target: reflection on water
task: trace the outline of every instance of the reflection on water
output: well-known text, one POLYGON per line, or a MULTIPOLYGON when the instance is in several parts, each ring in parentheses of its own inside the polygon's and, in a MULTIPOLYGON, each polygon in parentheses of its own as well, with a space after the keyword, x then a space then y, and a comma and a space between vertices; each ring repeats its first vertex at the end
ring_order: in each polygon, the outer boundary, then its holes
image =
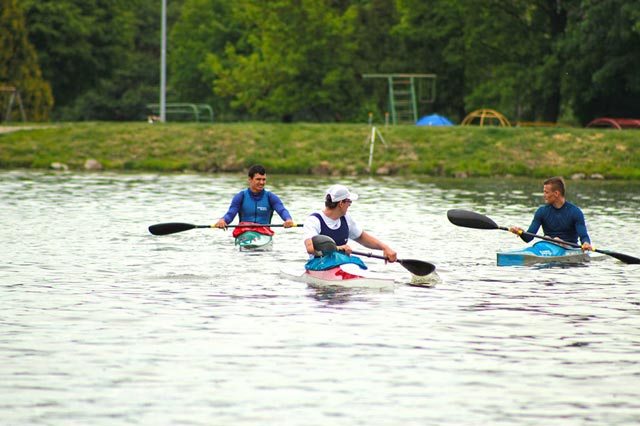
MULTIPOLYGON (((209 225, 225 212, 232 195, 247 184, 245 176, 0 172, 0 196, 3 260, 0 264, 0 295, 3 305, 0 336, 0 416, 7 425, 111 425, 116 424, 265 425, 441 425, 638 424, 640 412, 638 265, 625 265, 608 256, 581 266, 496 267, 496 251, 523 248, 523 243, 507 232, 454 227, 446 218, 448 208, 465 208, 486 214, 502 226, 527 225, 541 200, 541 182, 521 179, 340 179, 361 195, 350 211, 367 229, 391 245, 401 257, 433 262, 438 270, 422 287, 400 284, 412 278, 401 265, 367 259, 370 270, 389 275, 399 283, 393 292, 308 287, 284 277, 281 270, 302 267, 306 259, 299 229, 276 230, 273 251, 257 254, 237 252, 230 233, 215 229, 196 229, 160 237, 148 234, 149 224, 175 221, 209 225)), ((625 182, 568 182, 568 198, 583 208, 594 244, 598 247, 640 257, 637 241, 640 184, 625 182)), ((269 176, 268 187, 281 196, 299 224, 311 212, 322 208, 323 193, 334 179, 312 177, 269 176)))

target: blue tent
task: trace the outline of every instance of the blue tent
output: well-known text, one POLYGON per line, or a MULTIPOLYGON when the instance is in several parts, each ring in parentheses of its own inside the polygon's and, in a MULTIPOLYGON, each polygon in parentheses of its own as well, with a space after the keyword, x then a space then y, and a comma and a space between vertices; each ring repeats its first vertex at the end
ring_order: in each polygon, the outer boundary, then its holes
POLYGON ((437 114, 431 114, 433 115, 424 116, 417 121, 415 125, 426 126, 451 126, 454 124, 450 120, 445 117, 441 116, 437 114))

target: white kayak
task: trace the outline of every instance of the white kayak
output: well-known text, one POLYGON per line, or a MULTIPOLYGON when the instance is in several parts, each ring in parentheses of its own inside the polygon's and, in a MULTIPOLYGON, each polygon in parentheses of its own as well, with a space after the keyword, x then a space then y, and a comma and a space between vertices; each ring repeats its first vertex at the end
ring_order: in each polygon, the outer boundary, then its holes
POLYGON ((305 270, 301 273, 296 272, 282 271, 283 275, 293 280, 306 283, 313 287, 325 287, 336 286, 348 288, 364 288, 386 290, 393 290, 396 283, 394 279, 389 276, 361 269, 357 264, 343 264, 323 271, 305 270))

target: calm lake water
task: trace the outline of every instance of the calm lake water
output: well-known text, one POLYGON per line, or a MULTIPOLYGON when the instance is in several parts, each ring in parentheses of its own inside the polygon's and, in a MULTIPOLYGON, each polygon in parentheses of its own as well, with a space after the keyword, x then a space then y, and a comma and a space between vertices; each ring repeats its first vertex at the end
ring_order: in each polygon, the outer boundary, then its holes
MULTIPOLYGON (((323 193, 332 183, 343 182, 361 195, 350 211, 365 228, 395 248, 401 258, 423 259, 438 265, 431 288, 400 285, 392 292, 316 290, 282 276, 281 269, 301 267, 306 259, 299 229, 276 229, 274 251, 258 255, 236 252, 230 233, 215 229, 197 229, 161 237, 148 234, 150 224, 174 221, 208 225, 224 213, 233 194, 247 185, 243 175, 88 174, 0 171, 0 219, 3 260, 0 264, 0 417, 2 425, 404 425, 634 425, 640 423, 640 266, 626 265, 610 257, 573 267, 496 267, 496 251, 526 246, 512 234, 503 231, 460 228, 449 223, 445 213, 452 208, 471 209, 487 215, 502 226, 530 224, 534 209, 542 203, 540 180, 336 179, 269 175, 268 186, 286 202, 297 223, 322 206, 323 193)), ((568 198, 583 208, 594 246, 640 257, 640 183, 590 182, 568 182, 568 198)), ((401 266, 366 258, 371 269, 401 280, 409 276, 401 266)))

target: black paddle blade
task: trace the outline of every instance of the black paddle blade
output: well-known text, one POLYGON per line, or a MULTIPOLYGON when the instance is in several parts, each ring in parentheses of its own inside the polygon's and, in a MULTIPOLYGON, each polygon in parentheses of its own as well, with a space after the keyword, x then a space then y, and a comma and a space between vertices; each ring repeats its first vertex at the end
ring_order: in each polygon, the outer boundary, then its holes
POLYGON ((458 226, 479 229, 499 229, 499 227, 493 220, 486 216, 472 211, 457 209, 452 209, 447 211, 447 217, 451 223, 458 226))
POLYGON ((337 246, 335 242, 331 237, 323 235, 317 235, 312 238, 312 242, 315 250, 319 252, 325 253, 337 251, 337 246))
POLYGON ((424 276, 428 275, 433 272, 437 268, 433 264, 423 261, 411 259, 398 259, 397 262, 401 264, 406 269, 414 275, 419 276, 424 276))
POLYGON ((640 259, 632 256, 616 252, 614 252, 607 250, 599 250, 597 249, 594 251, 606 254, 619 260, 626 264, 640 264, 640 259))
POLYGON ((192 229, 196 227, 196 225, 185 223, 162 223, 149 226, 149 232, 154 235, 166 235, 170 234, 184 231, 192 229))

